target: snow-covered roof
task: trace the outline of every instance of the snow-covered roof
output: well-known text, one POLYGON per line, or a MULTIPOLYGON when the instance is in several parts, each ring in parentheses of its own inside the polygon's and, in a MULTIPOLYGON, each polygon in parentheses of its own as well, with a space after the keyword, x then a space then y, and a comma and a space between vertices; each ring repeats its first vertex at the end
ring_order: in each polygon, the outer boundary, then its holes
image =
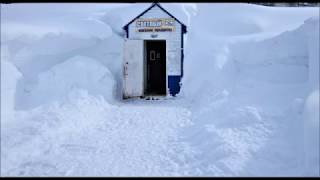
MULTIPOLYGON (((131 21, 136 18, 139 13, 143 12, 150 8, 150 5, 149 3, 135 3, 133 4, 125 4, 117 8, 114 8, 107 11, 100 19, 103 23, 107 24, 115 33, 121 35, 123 32, 123 27, 131 21)), ((170 14, 167 10, 167 13, 174 17, 176 17, 175 19, 179 18, 179 22, 183 23, 184 24, 188 21, 188 17, 183 8, 183 4, 177 4, 171 3, 169 4, 160 4, 163 6, 157 5, 159 6, 163 9, 167 9, 171 12, 170 14)), ((151 5, 152 7, 154 4, 151 5)))
POLYGON ((157 6, 171 17, 175 19, 175 20, 183 26, 183 31, 186 31, 186 25, 184 24, 175 17, 161 6, 160 5, 159 3, 152 3, 152 5, 148 8, 133 19, 124 26, 123 29, 127 31, 129 25, 137 19, 143 15, 147 12, 152 8, 155 6, 157 6))

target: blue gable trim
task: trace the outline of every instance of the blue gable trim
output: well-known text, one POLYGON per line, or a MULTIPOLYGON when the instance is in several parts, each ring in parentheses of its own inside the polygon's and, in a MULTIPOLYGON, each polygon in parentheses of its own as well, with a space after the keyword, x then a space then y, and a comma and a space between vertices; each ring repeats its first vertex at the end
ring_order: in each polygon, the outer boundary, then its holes
POLYGON ((123 25, 123 29, 124 29, 126 33, 126 37, 128 38, 129 37, 128 32, 128 26, 137 19, 139 18, 152 8, 155 6, 157 6, 171 17, 177 21, 178 23, 182 25, 182 33, 186 33, 187 32, 187 28, 186 25, 185 25, 176 18, 162 7, 161 8, 160 4, 156 3, 153 3, 152 5, 136 17, 124 26, 123 25))

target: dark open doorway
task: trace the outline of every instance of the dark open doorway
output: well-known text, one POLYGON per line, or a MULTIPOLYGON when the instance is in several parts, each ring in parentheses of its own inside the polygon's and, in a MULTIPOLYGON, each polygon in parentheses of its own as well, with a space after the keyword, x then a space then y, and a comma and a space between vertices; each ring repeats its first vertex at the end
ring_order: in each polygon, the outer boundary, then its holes
POLYGON ((164 40, 146 40, 145 43, 145 84, 145 95, 166 95, 166 41, 164 40))

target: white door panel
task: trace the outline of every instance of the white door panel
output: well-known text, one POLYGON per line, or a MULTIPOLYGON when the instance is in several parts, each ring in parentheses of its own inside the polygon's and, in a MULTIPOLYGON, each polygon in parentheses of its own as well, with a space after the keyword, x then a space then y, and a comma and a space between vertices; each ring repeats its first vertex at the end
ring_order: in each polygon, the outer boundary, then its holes
POLYGON ((144 58, 143 54, 144 50, 144 41, 142 40, 126 40, 124 43, 124 54, 123 75, 123 94, 125 98, 142 96, 143 94, 143 66, 144 58))

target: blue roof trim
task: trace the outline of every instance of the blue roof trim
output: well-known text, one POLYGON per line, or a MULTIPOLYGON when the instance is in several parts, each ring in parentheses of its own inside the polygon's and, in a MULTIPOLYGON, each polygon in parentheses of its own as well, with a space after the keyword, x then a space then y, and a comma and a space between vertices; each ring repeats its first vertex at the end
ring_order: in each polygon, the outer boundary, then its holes
POLYGON ((161 7, 159 3, 153 3, 152 5, 136 17, 124 26, 123 27, 123 28, 126 32, 127 35, 126 35, 128 39, 128 26, 137 19, 143 15, 148 11, 155 6, 157 6, 171 17, 176 20, 176 21, 182 25, 182 33, 186 33, 187 32, 187 28, 186 25, 181 22, 166 10, 162 7, 161 7))

